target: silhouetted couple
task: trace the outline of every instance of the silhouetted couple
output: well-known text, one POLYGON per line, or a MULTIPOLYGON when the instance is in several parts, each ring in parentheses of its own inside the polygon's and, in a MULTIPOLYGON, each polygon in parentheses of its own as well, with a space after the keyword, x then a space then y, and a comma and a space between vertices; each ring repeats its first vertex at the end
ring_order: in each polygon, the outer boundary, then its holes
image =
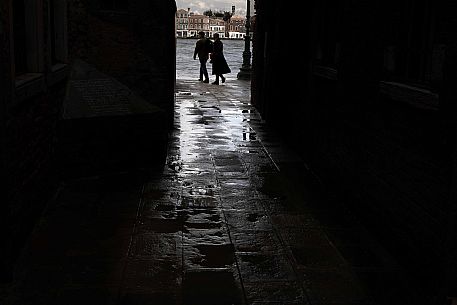
POLYGON ((224 74, 232 72, 226 61, 225 57, 223 53, 223 44, 220 38, 218 33, 213 34, 214 42, 211 43, 209 39, 205 37, 205 33, 201 31, 199 34, 199 40, 197 41, 194 53, 194 60, 198 55, 200 63, 200 76, 199 81, 203 81, 205 83, 209 83, 209 77, 206 64, 210 56, 211 57, 212 69, 212 75, 216 75, 216 80, 211 84, 219 85, 219 79, 224 83, 226 78, 222 75, 224 74))

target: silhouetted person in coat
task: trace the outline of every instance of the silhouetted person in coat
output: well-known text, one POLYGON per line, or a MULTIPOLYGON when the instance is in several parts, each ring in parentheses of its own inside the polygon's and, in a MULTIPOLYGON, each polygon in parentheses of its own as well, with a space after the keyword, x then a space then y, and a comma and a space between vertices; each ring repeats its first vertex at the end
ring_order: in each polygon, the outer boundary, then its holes
POLYGON ((212 71, 212 75, 216 75, 216 80, 211 84, 219 85, 219 77, 223 84, 225 81, 223 74, 230 73, 231 69, 229 67, 224 56, 223 49, 223 44, 220 38, 218 33, 216 33, 212 36, 214 37, 213 50, 211 54, 212 71))
POLYGON ((205 83, 209 83, 209 77, 206 65, 207 61, 209 57, 209 51, 207 47, 207 39, 204 32, 200 30, 199 34, 199 38, 197 42, 196 41, 196 46, 194 52, 193 58, 196 60, 197 54, 200 62, 200 76, 199 81, 203 81, 205 83), (202 78, 205 77, 204 79, 202 78))

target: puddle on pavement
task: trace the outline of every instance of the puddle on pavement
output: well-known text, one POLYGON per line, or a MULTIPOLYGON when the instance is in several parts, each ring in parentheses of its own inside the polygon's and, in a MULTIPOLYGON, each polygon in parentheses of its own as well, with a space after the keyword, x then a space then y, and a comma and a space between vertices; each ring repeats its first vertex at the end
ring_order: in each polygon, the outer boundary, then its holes
POLYGON ((205 219, 209 219, 207 220, 214 222, 219 222, 221 219, 222 218, 218 215, 210 215, 205 219))
POLYGON ((249 220, 247 221, 255 222, 259 220, 259 215, 256 213, 250 213, 247 218, 249 220))
POLYGON ((205 267, 223 267, 228 266, 234 263, 235 258, 234 253, 234 248, 233 244, 224 244, 220 245, 197 245, 196 247, 203 256, 204 258, 202 264, 205 267))
POLYGON ((221 227, 221 224, 219 223, 194 223, 186 222, 185 225, 187 229, 205 229, 203 230, 210 229, 216 229, 221 227))
POLYGON ((212 189, 196 188, 192 188, 189 192, 190 195, 202 195, 213 196, 214 194, 213 190, 212 189))
POLYGON ((197 210, 189 210, 188 213, 189 216, 184 224, 190 229, 216 229, 220 228, 224 225, 221 220, 221 216, 219 215, 217 210, 210 210, 206 209, 206 210, 199 209, 197 210))
POLYGON ((138 233, 146 233, 150 232, 165 233, 175 233, 183 230, 183 226, 184 220, 179 218, 170 219, 158 218, 154 218, 152 219, 144 219, 139 222, 137 229, 138 233))
POLYGON ((218 202, 216 198, 212 196, 181 196, 178 200, 178 205, 182 207, 183 208, 215 208, 218 204, 218 202))
POLYGON ((256 133, 244 132, 242 135, 243 142, 244 141, 253 141, 257 140, 257 137, 256 133))
POLYGON ((186 271, 183 278, 183 303, 187 305, 212 305, 216 304, 221 305, 238 305, 243 304, 242 299, 242 294, 240 286, 236 281, 232 271, 228 268, 204 268, 200 269, 186 271))
POLYGON ((173 156, 169 156, 167 162, 167 167, 176 172, 177 172, 181 171, 183 164, 184 163, 180 160, 180 156, 179 155, 175 155, 173 156))
POLYGON ((162 204, 158 204, 155 208, 155 210, 164 212, 168 212, 173 211, 175 210, 175 206, 173 205, 162 204))

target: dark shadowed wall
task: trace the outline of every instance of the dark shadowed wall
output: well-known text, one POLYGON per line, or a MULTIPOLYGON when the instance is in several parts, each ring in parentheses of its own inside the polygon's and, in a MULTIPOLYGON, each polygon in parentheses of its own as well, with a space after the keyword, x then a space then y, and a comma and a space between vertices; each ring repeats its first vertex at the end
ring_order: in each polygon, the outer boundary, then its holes
POLYGON ((296 146, 332 196, 346 198, 346 202, 408 268, 430 287, 430 303, 443 296, 455 294, 455 278, 447 276, 455 271, 455 233, 456 214, 455 181, 456 87, 456 18, 449 11, 455 11, 455 5, 428 1, 417 3, 410 1, 353 1, 336 4, 330 1, 315 1, 290 4, 257 0, 253 63, 254 74, 252 85, 253 102, 270 125, 279 128, 292 145, 296 146))
POLYGON ((54 0, 8 0, 0 2, 0 176, 5 182, 2 186, 2 198, 0 202, 0 279, 8 279, 23 244, 46 205, 59 186, 58 165, 55 161, 57 132, 68 81, 68 73, 75 59, 82 59, 125 84, 152 104, 164 110, 165 115, 161 117, 160 132, 165 135, 171 126, 173 114, 175 75, 175 41, 174 20, 176 8, 174 0, 152 1, 140 0, 122 1, 54 0))

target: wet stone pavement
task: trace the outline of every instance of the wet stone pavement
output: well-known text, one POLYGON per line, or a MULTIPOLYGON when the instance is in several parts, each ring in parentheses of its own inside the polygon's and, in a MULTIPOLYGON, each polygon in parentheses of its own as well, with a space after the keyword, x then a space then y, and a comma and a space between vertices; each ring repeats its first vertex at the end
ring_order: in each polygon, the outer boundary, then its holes
POLYGON ((170 138, 167 158, 162 171, 152 176, 125 174, 93 177, 65 182, 43 215, 22 255, 14 284, 2 289, 2 304, 42 304, 50 305, 95 304, 143 305, 158 304, 212 305, 247 304, 251 305, 334 304, 410 304, 411 298, 400 299, 409 288, 400 276, 401 270, 384 250, 376 244, 354 218, 338 201, 324 198, 316 181, 301 159, 281 143, 281 136, 270 131, 249 101, 249 83, 229 78, 226 84, 218 86, 187 80, 178 80, 177 85, 174 128, 170 138))

